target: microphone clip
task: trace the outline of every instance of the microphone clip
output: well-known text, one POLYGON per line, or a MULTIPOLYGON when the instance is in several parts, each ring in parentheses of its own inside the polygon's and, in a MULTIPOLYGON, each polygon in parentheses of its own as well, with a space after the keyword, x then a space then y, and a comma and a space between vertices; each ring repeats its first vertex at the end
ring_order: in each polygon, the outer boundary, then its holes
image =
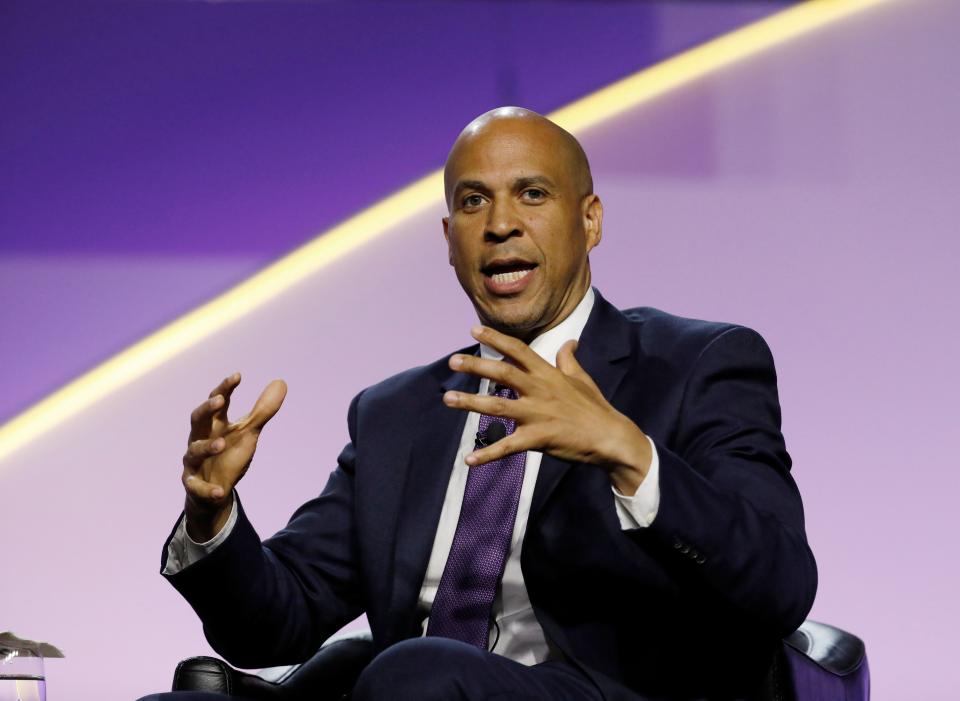
POLYGON ((487 447, 495 443, 503 438, 507 435, 507 428, 502 421, 493 420, 489 425, 485 431, 479 431, 476 433, 475 450, 487 447))

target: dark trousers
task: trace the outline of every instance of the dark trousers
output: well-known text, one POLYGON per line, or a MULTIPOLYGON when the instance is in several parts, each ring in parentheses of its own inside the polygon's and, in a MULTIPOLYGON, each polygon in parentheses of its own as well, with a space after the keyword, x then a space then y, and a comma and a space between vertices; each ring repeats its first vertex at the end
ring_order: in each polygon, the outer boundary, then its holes
MULTIPOLYGON (((529 667, 458 641, 436 637, 426 637, 407 640, 392 646, 376 657, 363 672, 357 682, 351 701, 602 701, 603 697, 598 688, 576 668, 564 662, 549 662, 529 667)), ((215 694, 196 692, 173 692, 144 697, 139 701, 222 701, 225 697, 215 694)))

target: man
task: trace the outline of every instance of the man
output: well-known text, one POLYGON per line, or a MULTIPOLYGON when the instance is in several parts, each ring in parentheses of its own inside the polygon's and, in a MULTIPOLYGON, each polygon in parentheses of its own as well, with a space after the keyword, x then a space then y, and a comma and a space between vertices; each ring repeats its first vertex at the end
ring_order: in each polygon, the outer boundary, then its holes
POLYGON ((601 241, 603 212, 583 150, 571 134, 527 109, 501 108, 476 118, 456 140, 444 169, 449 215, 442 221, 452 267, 482 322, 472 333, 480 344, 386 380, 355 397, 348 414, 350 438, 322 495, 298 509, 285 529, 261 545, 233 490, 252 460, 260 432, 283 402, 284 383, 270 383, 246 418, 231 424, 226 411, 240 375, 227 377, 193 413, 188 451, 184 459, 185 513, 164 549, 163 572, 200 615, 210 644, 230 661, 248 667, 302 661, 343 624, 366 612, 379 654, 359 678, 353 699, 627 699, 748 697, 759 683, 779 639, 801 623, 813 602, 817 571, 804 534, 802 507, 782 439, 774 364, 764 341, 749 328, 684 319, 648 308, 619 312, 592 289, 588 253, 601 241))

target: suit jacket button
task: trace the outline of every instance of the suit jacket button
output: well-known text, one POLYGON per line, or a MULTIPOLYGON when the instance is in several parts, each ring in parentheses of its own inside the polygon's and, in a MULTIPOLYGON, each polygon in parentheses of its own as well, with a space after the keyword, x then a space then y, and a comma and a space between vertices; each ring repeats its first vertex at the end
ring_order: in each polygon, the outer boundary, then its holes
POLYGON ((698 554, 696 561, 697 564, 704 564, 706 560, 705 556, 701 555, 703 554, 698 554))
POLYGON ((682 548, 683 544, 679 539, 675 537, 673 541, 673 547, 678 550, 682 548))
POLYGON ((683 544, 679 551, 684 554, 685 554, 689 553, 691 549, 689 545, 683 544))

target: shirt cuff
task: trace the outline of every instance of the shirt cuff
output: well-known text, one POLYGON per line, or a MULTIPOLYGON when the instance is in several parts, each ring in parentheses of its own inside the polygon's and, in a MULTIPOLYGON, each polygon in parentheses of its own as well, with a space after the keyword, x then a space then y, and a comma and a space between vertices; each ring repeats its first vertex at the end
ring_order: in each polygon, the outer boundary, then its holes
POLYGON ((620 493, 615 487, 611 486, 614 495, 615 507, 622 530, 650 527, 657 514, 660 500, 659 477, 659 459, 656 447, 653 441, 647 436, 648 441, 651 447, 652 455, 649 471, 633 496, 627 496, 620 493))
POLYGON ((223 543, 232 531, 237 521, 238 515, 237 498, 234 496, 230 514, 223 528, 211 539, 203 543, 199 543, 190 538, 186 528, 186 513, 182 516, 173 535, 170 540, 168 547, 167 562, 162 574, 170 575, 175 574, 213 552, 219 545, 223 543))

